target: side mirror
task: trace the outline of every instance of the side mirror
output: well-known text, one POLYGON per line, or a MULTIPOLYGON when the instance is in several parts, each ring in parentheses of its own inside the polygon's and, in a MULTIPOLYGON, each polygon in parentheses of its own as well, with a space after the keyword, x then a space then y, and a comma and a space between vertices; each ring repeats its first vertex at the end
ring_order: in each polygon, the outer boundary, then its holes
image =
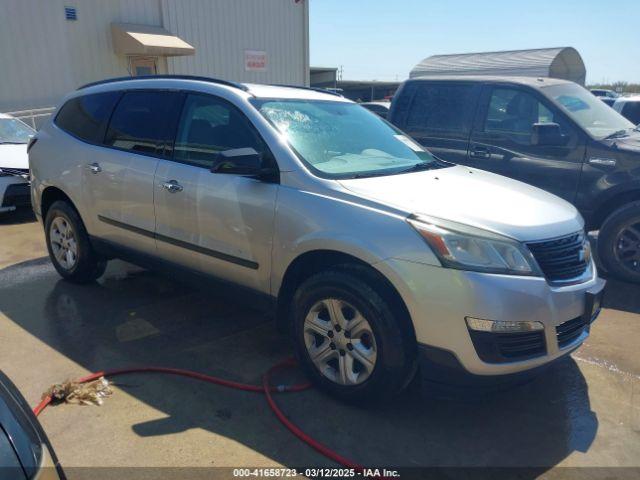
POLYGON ((231 174, 250 176, 259 176, 262 172, 262 155, 252 148, 241 148, 223 151, 218 153, 211 169, 212 173, 231 174))
POLYGON ((534 123, 532 126, 531 145, 544 146, 562 146, 565 142, 565 137, 562 135, 560 127, 557 123, 534 123))

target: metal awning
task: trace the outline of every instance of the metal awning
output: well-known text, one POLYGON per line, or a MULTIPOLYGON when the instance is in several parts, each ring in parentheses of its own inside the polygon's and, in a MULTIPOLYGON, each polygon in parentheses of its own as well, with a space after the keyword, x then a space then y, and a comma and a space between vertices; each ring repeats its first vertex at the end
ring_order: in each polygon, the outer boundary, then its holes
POLYGON ((161 27, 147 25, 120 23, 112 23, 111 28, 114 51, 118 54, 133 55, 152 55, 175 56, 191 55, 195 54, 195 48, 191 45, 161 27))

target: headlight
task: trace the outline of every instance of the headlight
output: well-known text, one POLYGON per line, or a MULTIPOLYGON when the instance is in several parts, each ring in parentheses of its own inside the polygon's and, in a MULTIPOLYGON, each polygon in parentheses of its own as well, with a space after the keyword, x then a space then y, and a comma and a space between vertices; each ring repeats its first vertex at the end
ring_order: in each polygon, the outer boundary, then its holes
POLYGON ((516 275, 543 276, 530 251, 522 244, 514 240, 476 228, 419 216, 413 215, 406 220, 427 242, 446 267, 475 271, 516 275))

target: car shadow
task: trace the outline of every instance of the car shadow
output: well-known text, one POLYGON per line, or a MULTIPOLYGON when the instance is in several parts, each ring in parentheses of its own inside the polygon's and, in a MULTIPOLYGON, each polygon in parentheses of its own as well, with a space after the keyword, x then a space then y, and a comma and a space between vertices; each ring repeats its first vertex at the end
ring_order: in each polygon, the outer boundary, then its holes
MULTIPOLYGON (((90 371, 150 365, 184 368, 241 382, 259 384, 265 369, 292 354, 288 340, 276 332, 273 320, 267 314, 224 293, 212 290, 202 291, 118 261, 111 262, 106 275, 95 284, 80 286, 60 280, 46 258, 15 265, 0 271, 0 310, 12 321, 54 349, 90 371)), ((527 385, 472 401, 443 400, 409 391, 387 405, 372 407, 347 406, 313 389, 301 393, 278 395, 277 400, 286 414, 308 434, 342 454, 365 465, 407 467, 527 467, 518 473, 519 478, 534 478, 575 452, 588 452, 598 429, 598 420, 590 405, 588 386, 574 360, 568 357, 555 364, 542 376, 527 385)), ((230 438, 286 466, 336 466, 299 441, 279 424, 259 394, 245 393, 183 378, 134 376, 118 379, 118 386, 134 398, 165 414, 165 418, 134 423, 131 430, 139 437, 166 435, 198 428, 230 438)), ((299 374, 285 375, 279 382, 299 381, 299 374)))

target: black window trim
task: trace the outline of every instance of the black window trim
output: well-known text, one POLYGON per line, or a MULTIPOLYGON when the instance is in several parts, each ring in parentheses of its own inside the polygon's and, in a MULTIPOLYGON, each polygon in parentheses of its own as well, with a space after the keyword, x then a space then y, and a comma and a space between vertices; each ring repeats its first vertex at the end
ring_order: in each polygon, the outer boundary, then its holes
POLYGON ((495 82, 485 82, 481 93, 476 115, 473 125, 473 133, 488 134, 498 134, 501 132, 485 132, 485 123, 491 97, 493 90, 497 88, 504 88, 516 90, 530 94, 546 108, 551 111, 554 115, 559 115, 565 123, 573 129, 572 133, 579 142, 584 135, 583 129, 569 116, 563 111, 555 101, 544 94, 541 89, 518 83, 494 81, 495 82))
POLYGON ((572 134, 579 143, 582 136, 582 129, 568 116, 558 107, 554 101, 542 93, 539 89, 521 84, 508 82, 494 81, 492 82, 483 82, 472 127, 471 138, 475 135, 498 135, 502 134, 506 135, 510 132, 486 132, 485 127, 486 119, 492 93, 494 89, 510 89, 519 91, 530 94, 539 102, 552 113, 561 117, 564 122, 572 128, 572 134))
POLYGON ((145 88, 134 88, 121 90, 121 96, 115 104, 108 121, 101 144, 96 144, 98 146, 109 149, 147 157, 166 160, 170 158, 166 154, 168 144, 164 142, 161 150, 162 153, 157 154, 144 152, 140 152, 105 144, 107 134, 114 114, 120 103, 127 93, 140 92, 161 92, 174 93, 182 96, 178 110, 179 112, 172 138, 173 138, 172 146, 175 146, 175 138, 180 118, 186 97, 185 90, 181 89, 159 88, 145 88))
POLYGON ((410 133, 418 133, 428 137, 437 138, 441 137, 446 138, 451 138, 451 134, 455 134, 462 139, 468 139, 474 129, 474 122, 480 102, 482 84, 478 81, 461 79, 457 80, 433 79, 417 79, 408 81, 407 85, 411 84, 415 85, 412 92, 409 93, 410 97, 408 107, 404 113, 402 120, 402 129, 410 133), (473 104, 470 108, 467 118, 469 127, 465 130, 460 130, 449 128, 441 128, 437 129, 424 127, 419 129, 413 128, 409 128, 408 124, 409 116, 414 105, 416 97, 420 89, 420 85, 426 85, 435 87, 442 86, 469 86, 471 89, 472 100, 473 104))
POLYGON ((107 147, 103 144, 113 113, 120 102, 124 94, 124 91, 114 90, 109 90, 102 92, 96 92, 83 95, 78 95, 68 99, 65 103, 61 105, 53 119, 52 124, 61 131, 82 142, 90 145, 107 147), (108 116, 103 133, 101 143, 92 142, 82 138, 67 130, 58 124, 58 118, 62 110, 69 102, 93 95, 97 95, 105 93, 112 93, 115 92, 119 94, 118 98, 115 102, 108 116))
MULTIPOLYGON (((167 144, 163 146, 163 155, 143 152, 138 152, 105 144, 106 136, 114 114, 118 106, 122 100, 125 94, 133 92, 165 92, 182 94, 190 92, 188 90, 163 88, 150 88, 133 88, 117 90, 109 90, 102 92, 87 93, 83 95, 79 95, 69 99, 63 106, 69 101, 86 96, 102 93, 116 92, 120 94, 111 111, 100 143, 92 142, 88 141, 77 136, 58 125, 56 121, 62 107, 57 113, 53 123, 56 128, 68 135, 83 143, 107 149, 119 151, 136 155, 160 159, 169 159, 164 154, 166 150, 167 144)), ((183 104, 178 107, 182 113, 183 104)), ((174 144, 175 142, 175 132, 174 134, 174 144)), ((186 97, 185 95, 182 102, 186 97)))
POLYGON ((279 179, 280 170, 277 160, 264 138, 246 115, 245 113, 231 102, 217 95, 201 91, 185 89, 159 88, 146 88, 132 88, 113 90, 107 90, 103 92, 97 92, 74 96, 62 105, 54 118, 53 123, 56 128, 68 135, 83 143, 99 147, 123 152, 136 155, 175 162, 193 167, 206 169, 206 167, 189 162, 175 159, 175 143, 186 100, 188 95, 199 95, 212 97, 228 105, 239 113, 247 122, 258 138, 263 144, 265 148, 265 152, 278 173, 279 179), (106 136, 114 114, 116 110, 126 93, 135 92, 167 92, 183 94, 182 103, 179 108, 179 112, 178 117, 172 137, 172 152, 171 156, 165 155, 167 144, 164 145, 162 155, 134 151, 104 144, 106 136), (62 107, 68 102, 81 97, 103 93, 109 93, 116 92, 120 94, 109 115, 101 143, 90 142, 75 135, 59 126, 56 121, 62 107))
POLYGON ((177 163, 207 170, 211 169, 199 164, 175 158, 175 144, 180 126, 180 121, 182 118, 188 95, 193 95, 205 97, 210 97, 237 112, 246 122, 251 130, 263 145, 265 149, 263 153, 263 161, 268 158, 278 172, 278 179, 280 172, 279 165, 268 144, 263 137, 244 112, 231 102, 217 95, 211 93, 191 90, 182 90, 186 94, 183 100, 175 130, 173 137, 173 143, 172 156, 162 157, 163 160, 171 161, 177 163))

